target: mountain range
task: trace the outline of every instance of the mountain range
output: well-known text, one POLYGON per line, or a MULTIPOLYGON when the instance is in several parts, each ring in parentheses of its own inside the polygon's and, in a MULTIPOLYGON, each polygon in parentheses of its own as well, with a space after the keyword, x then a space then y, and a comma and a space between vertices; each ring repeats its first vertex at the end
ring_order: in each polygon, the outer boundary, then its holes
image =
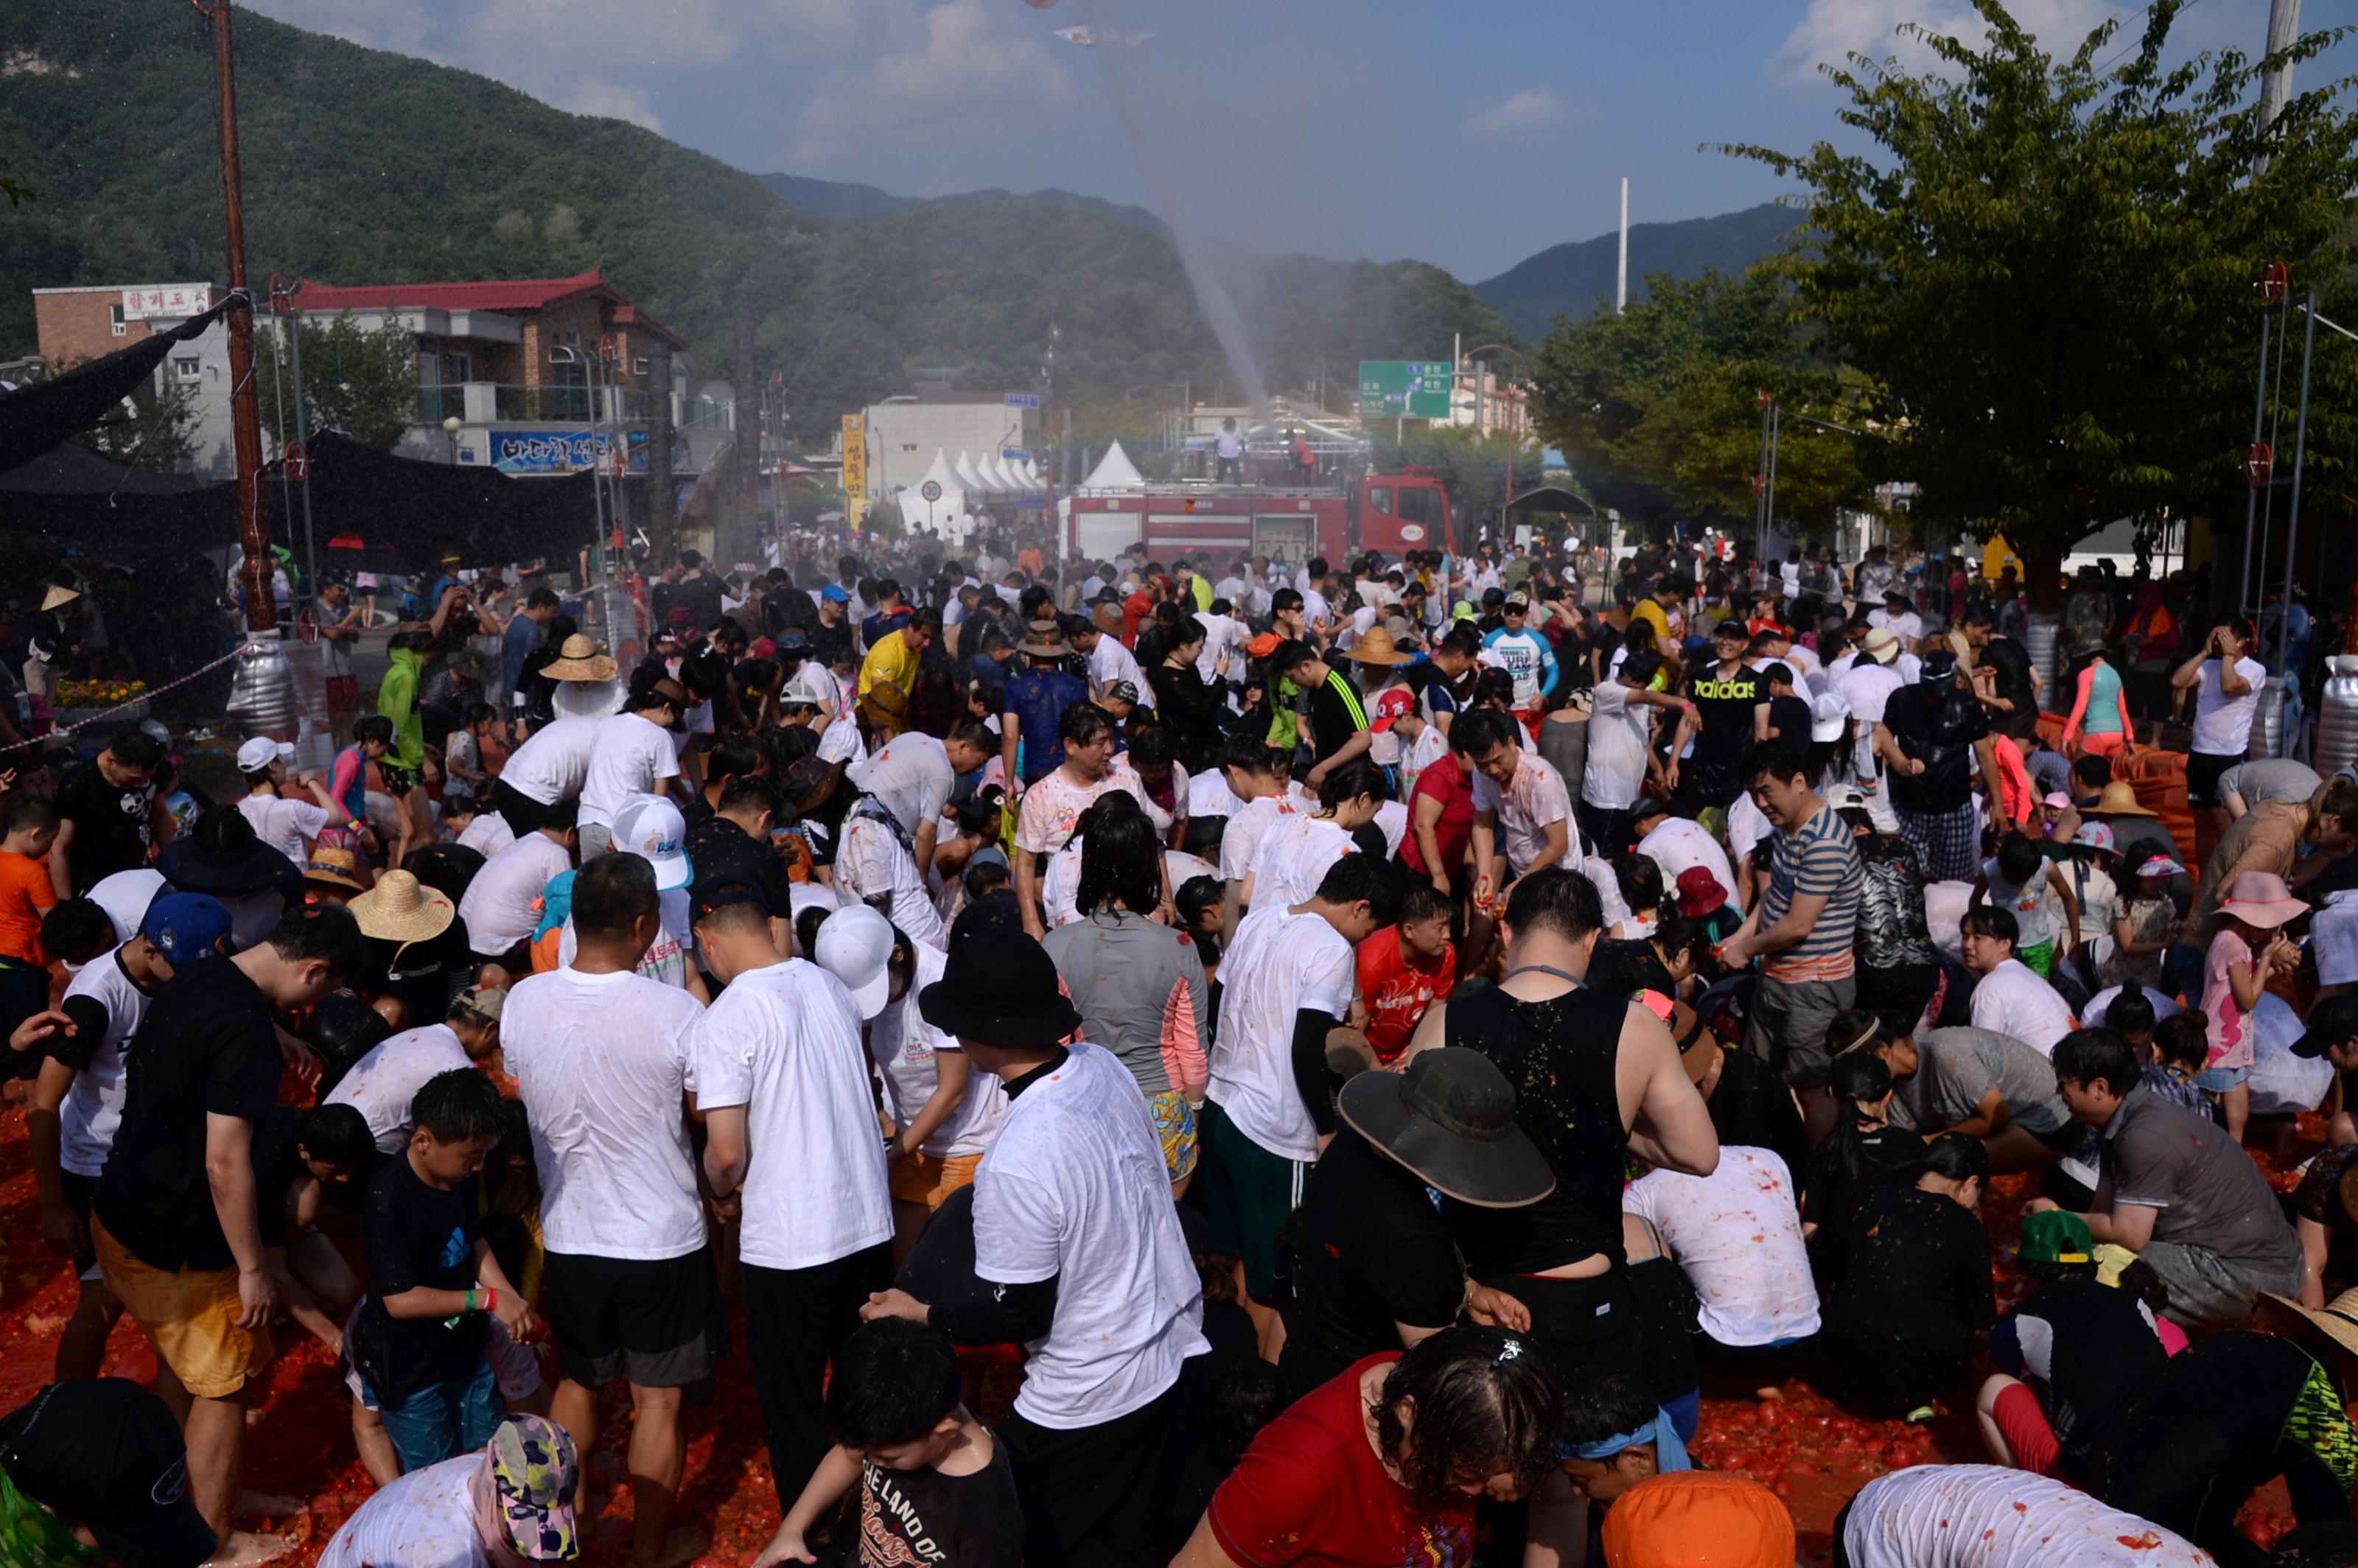
MULTIPOLYGON (((1145 210, 1059 190, 917 198, 783 173, 757 177, 622 121, 568 114, 485 77, 300 29, 242 10, 235 19, 248 270, 343 284, 566 276, 597 265, 635 303, 690 338, 702 375, 727 376, 739 318, 752 318, 758 370, 781 373, 793 428, 823 431, 840 412, 906 389, 922 368, 951 366, 954 384, 980 388, 1035 387, 1054 324, 1059 399, 1127 435, 1190 384, 1203 398, 1239 393, 1163 224, 1145 210)), ((0 0, 0 159, 38 199, 0 212, 0 359, 34 350, 31 288, 223 279, 212 59, 196 27, 158 27, 153 0, 0 0)), ((1424 263, 1229 256, 1222 262, 1260 373, 1273 389, 1351 386, 1359 359, 1439 358, 1454 341, 1537 340, 1557 312, 1583 316, 1611 286, 1611 238, 1554 247, 1476 287, 1424 263)), ((1745 265, 1771 245, 1774 232, 1764 210, 1632 231, 1632 274, 1745 265)))

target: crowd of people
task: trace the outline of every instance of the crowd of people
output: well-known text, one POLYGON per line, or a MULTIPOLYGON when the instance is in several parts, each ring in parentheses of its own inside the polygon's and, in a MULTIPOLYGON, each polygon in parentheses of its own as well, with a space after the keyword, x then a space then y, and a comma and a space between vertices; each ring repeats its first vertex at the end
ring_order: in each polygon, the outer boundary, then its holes
POLYGON ((2358 1138, 2340 1080, 2357 1062, 2358 780, 2247 755, 2265 669, 2234 618, 2158 646, 2148 583, 2083 614, 2050 682, 2010 625, 2012 587, 1890 560, 1685 563, 1650 547, 1605 582, 1522 550, 1327 560, 1071 560, 996 542, 962 559, 897 548, 727 576, 688 551, 637 584, 635 638, 541 574, 446 568, 392 635, 390 673, 364 701, 350 660, 368 611, 344 587, 322 595, 341 750, 326 776, 293 776, 281 738, 243 737, 233 762, 135 728, 0 802, 0 1016, 23 1086, 44 1237, 80 1281, 48 1390, 0 1422, 0 1555, 28 1563, 263 1561, 275 1543, 234 1528, 249 1410, 281 1336, 332 1349, 372 1494, 324 1550, 334 1568, 568 1561, 595 1533, 592 1445, 626 1400, 630 1555, 643 1568, 691 1561, 682 1413, 732 1373, 757 1397, 779 1525, 754 1563, 1323 1565, 1792 1563, 1794 1522, 1768 1487, 1695 1465, 1705 1379, 1775 1402, 1797 1377, 1865 1418, 1978 1421, 1990 1463, 1908 1468, 1867 1484, 1835 1524, 1836 1560, 1866 1568, 2007 1561, 2258 1563, 2237 1509, 2280 1475, 2299 1523, 2285 1562, 2349 1562, 2358 1440, 2343 1399, 2358 1354, 2358 1138), (2127 773, 2185 703, 2197 843, 2179 844, 2127 773), (2038 1188, 2013 1249, 2034 1291, 1999 1313, 1985 1190, 2022 1172, 2038 1188), (2287 1202, 2249 1151, 2281 1156, 2287 1111, 2317 1109, 2331 1133, 2287 1202), (125 1313, 157 1351, 154 1392, 100 1375, 125 1313))

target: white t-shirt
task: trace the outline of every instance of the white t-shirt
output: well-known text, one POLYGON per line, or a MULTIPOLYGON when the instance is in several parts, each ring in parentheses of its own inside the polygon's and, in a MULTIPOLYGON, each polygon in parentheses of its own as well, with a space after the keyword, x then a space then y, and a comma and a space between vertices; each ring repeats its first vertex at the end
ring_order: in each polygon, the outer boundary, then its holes
POLYGON ((1700 1178, 1668 1170, 1653 1171, 1624 1190, 1621 1207, 1650 1220, 1697 1292, 1701 1327, 1722 1346, 1742 1347, 1812 1336, 1820 1326, 1819 1303, 1790 1178, 1782 1159, 1762 1149, 1723 1146, 1714 1175, 1700 1178))
POLYGON ((699 1108, 746 1107, 750 1163, 745 1176, 741 1254, 746 1262, 767 1268, 800 1269, 835 1260, 889 1239, 892 1233, 887 1163, 874 1114, 857 1006, 838 979, 813 963, 794 959, 738 975, 690 1030, 699 1108))
POLYGON ((1108 790, 1127 789, 1151 818, 1156 813, 1135 773, 1118 759, 1094 784, 1074 782, 1064 766, 1055 768, 1028 787, 1022 797, 1015 842, 1018 849, 1028 853, 1054 853, 1069 839, 1081 813, 1108 790))
POLYGON ((688 993, 633 973, 590 974, 569 967, 521 979, 511 990, 501 1021, 503 1056, 527 1109, 542 1195, 543 1245, 551 1252, 652 1260, 685 1256, 706 1245, 706 1229, 687 1136, 683 1097, 697 1087, 690 1033, 702 1010, 688 993))
POLYGON ((1853 1568, 2044 1568, 2052 1563, 2073 1568, 2212 1568, 2214 1559, 2180 1537, 2136 1516, 2111 1508, 2069 1484, 2017 1469, 1988 1465, 1925 1465, 1888 1473, 1866 1484, 1850 1506, 1841 1545, 1853 1568))
POLYGON ((1410 827, 1410 814, 1404 801, 1395 799, 1383 802, 1379 806, 1373 825, 1384 836, 1388 856, 1398 857, 1410 827))
POLYGON ((890 901, 889 917, 902 932, 920 943, 946 947, 947 935, 910 851, 903 848, 890 825, 870 816, 855 815, 843 823, 834 865, 838 892, 862 901, 890 901))
POLYGON ((1222 834, 1219 859, 1219 873, 1225 881, 1239 881, 1253 869, 1262 840, 1281 823, 1296 813, 1293 801, 1285 795, 1260 796, 1232 810, 1222 834))
MULTIPOLYGON (((2125 989, 2121 986, 2113 986, 2098 992, 2089 1000, 2082 1014, 2082 1027, 2093 1028, 2104 1026, 2110 1008, 2125 989)), ((2141 988, 2145 999, 2152 1007, 2156 1022, 2177 1015, 2184 1010, 2180 1002, 2147 986, 2141 988)))
POLYGON ((838 717, 827 724, 822 731, 816 754, 821 762, 830 763, 840 762, 849 763, 866 754, 855 718, 848 711, 840 711, 838 717))
POLYGON ((566 848, 535 830, 490 856, 465 890, 457 913, 466 928, 471 951, 488 955, 504 953, 537 930, 541 912, 535 907, 551 881, 573 866, 566 848))
MULTIPOLYGON (((961 1052, 958 1042, 922 1020, 917 999, 925 987, 942 979, 947 956, 941 950, 918 941, 914 944, 916 970, 907 992, 868 1024, 868 1046, 881 1072, 887 1105, 897 1125, 904 1126, 921 1112, 938 1085, 937 1052, 961 1052)), ((970 1157, 983 1153, 996 1136, 1007 1102, 997 1076, 976 1069, 970 1073, 962 1103, 921 1147, 924 1153, 941 1158, 970 1157)))
POLYGON ((108 914, 118 943, 128 941, 140 933, 146 913, 156 895, 167 888, 164 877, 148 866, 114 873, 96 883, 86 895, 108 914))
POLYGON ((2267 672, 2261 663, 2247 656, 2237 661, 2236 671, 2250 686, 2243 696, 2229 697, 2221 689, 2222 663, 2216 657, 2206 661, 2200 668, 2196 713, 2192 727, 2191 751, 2206 755, 2243 756, 2249 749, 2253 722, 2267 672))
POLYGON ((482 809, 457 838, 456 842, 461 847, 472 849, 488 859, 514 842, 514 831, 504 816, 495 811, 482 809))
POLYGON ((1912 611, 1903 611, 1895 615, 1887 607, 1869 611, 1867 620, 1870 626, 1887 629, 1905 644, 1920 641, 1923 632, 1921 617, 1912 611))
POLYGON ((1340 860, 1357 850, 1350 835, 1331 819, 1298 813, 1282 817, 1275 829, 1263 836, 1253 863, 1252 907, 1283 909, 1312 898, 1327 871, 1340 860))
POLYGON ((1087 656, 1086 662, 1093 695, 1102 694, 1116 682, 1127 680, 1136 687, 1141 703, 1152 704, 1154 699, 1153 691, 1131 651, 1120 638, 1110 634, 1100 633, 1098 642, 1087 656))
POLYGON ((411 1107, 416 1093, 429 1079, 444 1072, 472 1065, 455 1033, 444 1023, 435 1023, 399 1033, 382 1042, 359 1060, 329 1095, 324 1104, 350 1106, 360 1111, 380 1152, 396 1154, 407 1144, 413 1124, 411 1107))
POLYGON ((943 742, 929 735, 911 731, 895 737, 866 761, 854 763, 846 771, 852 783, 891 810, 904 828, 914 835, 924 822, 939 818, 957 782, 943 742))
POLYGON ((1227 819, 1242 809, 1246 803, 1238 797, 1228 784, 1224 769, 1210 767, 1189 775, 1186 816, 1192 819, 1227 819))
POLYGON ((61 1005, 80 997, 103 1009, 107 1019, 104 1035, 89 1044, 88 1061, 76 1073, 59 1109, 60 1124, 60 1165, 63 1170, 94 1180, 102 1173, 120 1121, 125 1093, 125 1061, 151 999, 122 968, 119 947, 83 967, 64 991, 61 1005))
POLYGON ((1048 1334, 1031 1344, 1016 1411, 1039 1426, 1065 1431, 1102 1424, 1145 1406, 1176 1381, 1184 1358, 1205 1351, 1200 1282, 1175 1215, 1158 1131, 1136 1079, 1116 1056, 1094 1045, 1076 1044, 1061 1066, 1033 1080, 1009 1103, 999 1134, 978 1168, 974 1210, 977 1276, 998 1285, 1059 1281, 1048 1334))
POLYGON ((597 744, 596 736, 603 719, 588 717, 560 718, 533 731, 508 759, 499 777, 513 789, 542 806, 552 806, 581 795, 597 744))
POLYGON ((1317 1159, 1317 1132, 1294 1079, 1292 1053, 1296 1013, 1305 1010, 1347 1018, 1356 981, 1356 950, 1325 919, 1314 914, 1292 914, 1285 905, 1258 901, 1237 931, 1219 970, 1224 991, 1219 1029, 1210 1057, 1209 1097, 1245 1136, 1274 1155, 1306 1163, 1317 1159))
POLYGON ((482 1454, 471 1452, 401 1476, 372 1494, 338 1530, 318 1560, 319 1568, 491 1568, 491 1557, 475 1525, 471 1488, 473 1478, 485 1463, 482 1454))
POLYGON ((315 839, 330 820, 328 812, 315 803, 276 795, 249 795, 238 802, 238 810, 247 818, 260 842, 277 849, 299 869, 308 860, 307 841, 315 839))
POLYGON ((1636 849, 1654 860, 1662 871, 1666 895, 1675 901, 1677 880, 1682 872, 1697 866, 1707 869, 1724 892, 1731 907, 1738 899, 1736 879, 1727 854, 1714 837, 1692 819, 1672 816, 1661 821, 1639 842, 1636 849))
POLYGON ((677 776, 680 771, 671 732, 636 713, 621 713, 599 721, 593 735, 593 751, 579 796, 579 820, 581 825, 612 826, 615 814, 635 795, 652 793, 664 779, 677 776))
POLYGON ((1541 868, 1546 847, 1546 827, 1560 822, 1566 824, 1565 859, 1576 858, 1580 851, 1580 836, 1573 825, 1571 799, 1562 775, 1544 759, 1527 753, 1519 758, 1516 774, 1503 789, 1478 769, 1472 778, 1472 800, 1476 812, 1493 811, 1509 864, 1518 877, 1541 868))
POLYGON ((810 685, 820 699, 823 712, 830 721, 846 715, 841 682, 823 662, 814 658, 805 658, 786 683, 803 682, 810 685))
MULTIPOLYGON (((637 974, 662 984, 685 989, 694 944, 688 888, 664 890, 658 893, 659 929, 636 966, 637 974)), ((560 929, 558 951, 559 965, 570 966, 578 951, 578 934, 569 915, 560 929)))
POLYGON ((1630 702, 1631 689, 1616 677, 1598 684, 1594 692, 1582 796, 1590 805, 1603 810, 1626 810, 1637 805, 1647 775, 1647 759, 1655 709, 1647 704, 1630 702))
MULTIPOLYGON (((1207 682, 1218 678, 1218 660, 1223 652, 1232 654, 1231 669, 1236 669, 1232 655, 1249 640, 1251 633, 1246 622, 1235 617, 1204 611, 1196 612, 1195 618, 1206 631, 1205 644, 1196 663, 1197 673, 1207 682)), ((1231 597, 1230 602, 1242 608, 1238 599, 1231 597)))
POLYGON ((1976 980, 1971 998, 1972 1026, 2012 1036, 2033 1047, 2041 1056, 2050 1056, 2054 1044, 2075 1027, 2068 1001, 2047 981, 2017 959, 2009 958, 1976 980))

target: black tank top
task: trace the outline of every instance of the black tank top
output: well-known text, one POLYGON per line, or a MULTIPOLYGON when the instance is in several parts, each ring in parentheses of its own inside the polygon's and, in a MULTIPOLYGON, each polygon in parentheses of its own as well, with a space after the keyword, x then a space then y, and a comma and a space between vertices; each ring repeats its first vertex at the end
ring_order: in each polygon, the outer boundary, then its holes
POLYGON ((1624 1260, 1620 1202, 1626 1167, 1627 1129, 1620 1118, 1617 1084, 1617 1044, 1629 1003, 1583 986, 1541 1001, 1520 1001, 1494 985, 1448 1004, 1444 1043, 1486 1054, 1516 1089, 1518 1123, 1547 1159, 1556 1177, 1556 1189, 1537 1206, 1503 1211, 1451 1204, 1453 1224, 1472 1271, 1539 1273, 1603 1253, 1617 1267, 1624 1260))

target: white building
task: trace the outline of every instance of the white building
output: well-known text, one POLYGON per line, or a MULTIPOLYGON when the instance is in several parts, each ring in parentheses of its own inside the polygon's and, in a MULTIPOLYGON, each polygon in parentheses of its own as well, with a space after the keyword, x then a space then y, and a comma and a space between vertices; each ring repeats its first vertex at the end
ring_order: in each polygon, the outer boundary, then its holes
POLYGON ((1042 418, 1037 397, 1030 394, 929 391, 889 398, 864 410, 869 502, 881 502, 922 482, 937 451, 1002 457, 1020 462, 1036 456, 1042 418))

